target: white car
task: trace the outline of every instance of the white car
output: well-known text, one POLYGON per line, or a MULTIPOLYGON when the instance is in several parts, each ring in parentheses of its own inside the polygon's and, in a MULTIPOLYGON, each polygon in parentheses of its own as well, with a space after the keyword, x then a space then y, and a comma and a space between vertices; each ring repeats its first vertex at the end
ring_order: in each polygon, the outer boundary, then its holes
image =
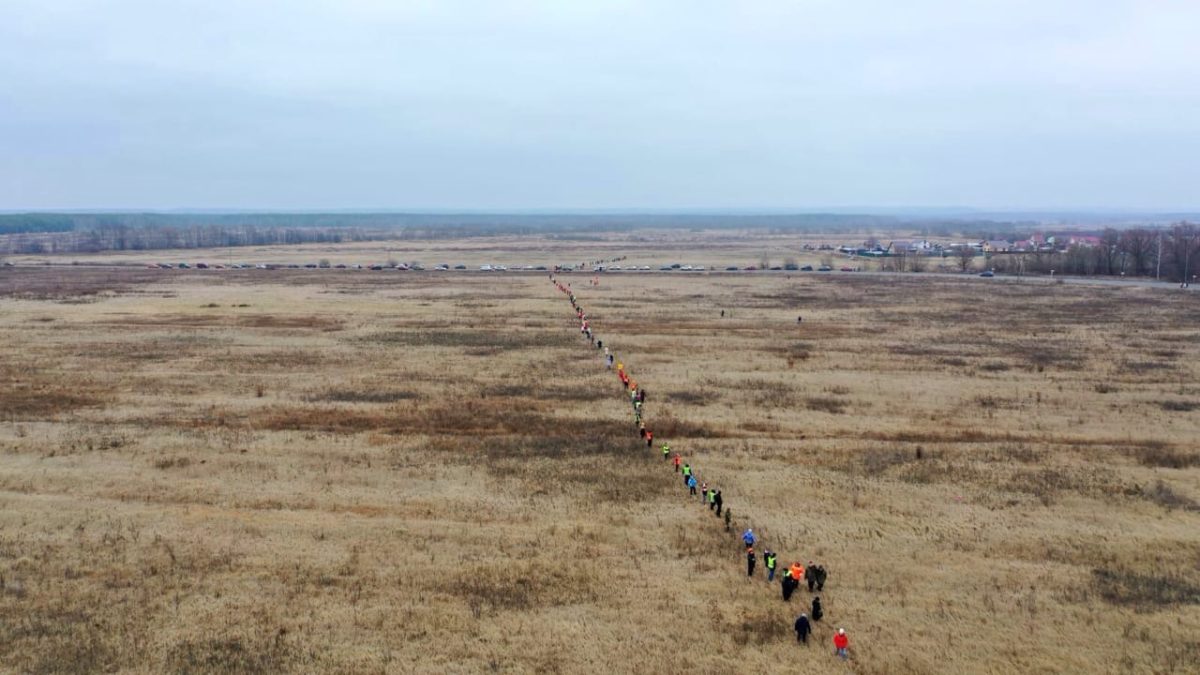
POLYGON ((493 271, 493 266, 489 264, 485 264, 485 265, 480 266, 479 270, 482 271, 493 271))
POLYGON ((619 265, 614 265, 607 268, 611 271, 621 271, 622 267, 619 265))
POLYGON ((648 266, 644 265, 637 268, 638 270, 643 271, 650 271, 650 266, 648 266))
POLYGON ((692 269, 695 271, 705 271, 706 268, 703 266, 696 266, 692 269))
POLYGON ((681 270, 682 271, 692 271, 693 269, 694 268, 690 265, 684 265, 680 268, 681 270))

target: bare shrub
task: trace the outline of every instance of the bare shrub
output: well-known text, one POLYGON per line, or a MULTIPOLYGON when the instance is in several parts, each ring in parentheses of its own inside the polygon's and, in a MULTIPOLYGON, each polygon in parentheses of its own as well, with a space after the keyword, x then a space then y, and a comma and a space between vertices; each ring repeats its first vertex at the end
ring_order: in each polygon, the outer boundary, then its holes
POLYGON ((1011 369, 1011 367, 1004 362, 992 361, 980 365, 980 369, 986 372, 1003 372, 1011 369))
POLYGON ((786 622, 768 612, 757 612, 744 615, 740 623, 738 631, 734 633, 733 638, 736 643, 744 646, 750 644, 759 645, 782 642, 788 638, 791 628, 786 622))
POLYGON ((1096 568, 1092 574, 1092 587, 1105 601, 1115 605, 1128 606, 1143 612, 1152 611, 1183 604, 1200 604, 1200 587, 1179 574, 1145 574, 1122 568, 1096 568))
POLYGON ((1162 361, 1140 360, 1127 360, 1121 363, 1120 369, 1124 372, 1132 374, 1143 374, 1170 369, 1172 367, 1170 363, 1162 361))
POLYGON ((1200 409, 1200 403, 1193 401, 1169 400, 1159 401, 1159 405, 1164 411, 1189 412, 1200 409))
POLYGON ((412 391, 400 390, 376 390, 365 387, 361 389, 333 389, 309 396, 306 400, 313 402, 327 401, 357 403, 391 403, 418 398, 418 394, 412 391))
POLYGON ((170 457, 168 458, 160 458, 154 461, 153 466, 158 469, 183 468, 191 465, 192 461, 189 457, 170 457))
POLYGON ((393 331, 380 332, 357 338, 359 342, 397 347, 444 347, 467 348, 494 348, 504 350, 555 347, 569 347, 575 344, 568 331, 556 330, 506 332, 501 330, 440 330, 393 331))
POLYGON ((829 413, 832 414, 841 414, 845 412, 847 406, 847 402, 839 398, 828 396, 811 396, 805 398, 805 407, 809 410, 829 413))
POLYGON ((717 402, 720 398, 720 394, 716 391, 706 388, 699 389, 669 392, 665 395, 666 400, 673 403, 679 403, 698 406, 703 406, 710 405, 717 402))
POLYGON ((256 674, 270 674, 292 672, 312 672, 303 666, 311 666, 317 662, 316 651, 305 649, 301 643, 288 637, 287 629, 281 627, 272 631, 262 629, 250 635, 231 635, 183 641, 170 648, 167 655, 167 663, 172 672, 183 673, 207 673, 220 672, 256 674))
POLYGON ((1185 495, 1179 493, 1159 478, 1151 487, 1141 489, 1141 496, 1169 510, 1180 509, 1191 511, 1200 511, 1200 504, 1185 495))
POLYGON ((714 428, 706 424, 687 421, 679 419, 670 412, 652 419, 653 425, 652 431, 657 435, 664 438, 722 438, 730 435, 727 431, 714 428))
POLYGON ((1200 452, 1181 450, 1162 444, 1149 443, 1128 448, 1126 452, 1144 466, 1181 469, 1200 465, 1200 452))

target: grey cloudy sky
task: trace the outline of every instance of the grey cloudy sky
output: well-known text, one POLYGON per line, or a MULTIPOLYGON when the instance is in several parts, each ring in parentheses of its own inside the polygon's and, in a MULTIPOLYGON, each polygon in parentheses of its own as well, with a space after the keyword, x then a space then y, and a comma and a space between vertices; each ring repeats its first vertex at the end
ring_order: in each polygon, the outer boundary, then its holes
POLYGON ((839 205, 904 206, 1193 208, 1200 166, 1200 3, 1195 0, 566 0, 540 2, 507 0, 3 0, 0 4, 0 208, 445 208, 454 209, 589 208, 815 208, 839 205))

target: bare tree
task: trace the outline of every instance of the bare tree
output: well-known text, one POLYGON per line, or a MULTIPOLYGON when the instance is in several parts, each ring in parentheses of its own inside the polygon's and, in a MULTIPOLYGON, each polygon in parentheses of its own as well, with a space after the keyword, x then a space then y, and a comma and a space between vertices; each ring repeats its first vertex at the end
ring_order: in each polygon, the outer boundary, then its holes
POLYGON ((1121 250, 1128 255, 1131 273, 1136 276, 1148 273, 1151 267, 1151 263, 1156 252, 1157 241, 1155 232, 1142 228, 1132 228, 1123 232, 1120 245, 1121 250))
POLYGON ((965 272, 969 270, 972 266, 975 255, 974 249, 967 245, 962 245, 957 249, 956 254, 960 271, 965 272))
POLYGON ((1197 274, 1196 268, 1200 262, 1200 229, 1196 225, 1185 221, 1174 225, 1164 243, 1164 253, 1170 275, 1173 280, 1189 283, 1193 276, 1197 274))
POLYGON ((1101 237, 1101 243, 1097 255, 1099 267, 1099 271, 1104 274, 1112 275, 1117 273, 1118 262, 1120 249, 1120 233, 1116 230, 1112 228, 1106 228, 1101 237))
POLYGON ((912 254, 908 262, 909 270, 914 273, 924 272, 926 268, 926 257, 919 251, 912 254))

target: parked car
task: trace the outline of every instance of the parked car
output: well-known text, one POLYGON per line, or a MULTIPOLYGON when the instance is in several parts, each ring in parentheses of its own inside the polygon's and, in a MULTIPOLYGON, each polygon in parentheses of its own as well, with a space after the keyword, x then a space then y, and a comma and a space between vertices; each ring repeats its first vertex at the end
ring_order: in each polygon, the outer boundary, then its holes
POLYGON ((460 264, 454 266, 455 271, 456 270, 465 270, 467 269, 466 265, 460 264))
POLYGON ((987 278, 991 278, 995 276, 994 272, 991 270, 987 270, 982 272, 978 275, 981 277, 987 278))
POLYGON ((736 266, 729 266, 725 268, 725 271, 737 271, 740 269, 736 266))
POLYGON ((660 271, 673 271, 673 267, 669 265, 664 265, 659 268, 660 271))
POLYGON ((746 271, 755 271, 759 270, 757 266, 749 266, 743 269, 746 271))
POLYGON ((840 271, 845 272, 853 272, 854 270, 855 269, 848 266, 844 266, 840 268, 840 271))
POLYGON ((805 265, 805 266, 800 267, 800 271, 806 271, 810 272, 814 270, 813 266, 809 265, 805 265))
POLYGON ((784 264, 784 269, 788 271, 799 271, 799 266, 794 263, 784 264))
POLYGON ((821 265, 818 269, 818 271, 823 272, 828 272, 832 271, 833 267, 826 265, 821 265))

